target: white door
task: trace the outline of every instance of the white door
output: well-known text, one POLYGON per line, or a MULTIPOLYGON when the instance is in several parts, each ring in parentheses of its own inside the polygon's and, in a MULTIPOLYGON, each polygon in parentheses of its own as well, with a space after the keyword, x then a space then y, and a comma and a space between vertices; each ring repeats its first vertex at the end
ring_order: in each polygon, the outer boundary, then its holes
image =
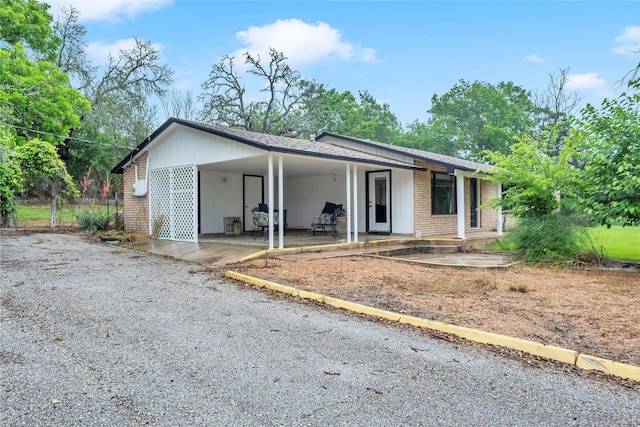
POLYGON ((369 231, 376 232, 391 232, 390 174, 389 170, 382 172, 374 172, 368 174, 368 219, 369 231))
POLYGON ((243 175, 243 191, 244 213, 243 219, 244 227, 244 231, 251 231, 253 226, 253 220, 251 211, 253 207, 258 207, 259 203, 263 203, 264 197, 264 176, 243 175))

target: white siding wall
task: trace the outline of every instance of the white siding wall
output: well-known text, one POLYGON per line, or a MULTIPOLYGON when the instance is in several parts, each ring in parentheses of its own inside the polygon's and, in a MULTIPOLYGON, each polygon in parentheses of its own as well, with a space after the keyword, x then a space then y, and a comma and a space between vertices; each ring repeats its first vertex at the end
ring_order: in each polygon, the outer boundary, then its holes
POLYGON ((243 218, 242 181, 242 174, 223 173, 210 171, 200 171, 200 225, 202 234, 213 233, 223 233, 224 229, 223 218, 226 216, 243 218), (222 182, 223 177, 227 178, 226 182, 222 182))
MULTIPOLYGON (((313 218, 320 214, 326 201, 338 204, 344 204, 346 209, 345 182, 345 175, 335 175, 330 175, 289 178, 285 180, 285 207, 287 211, 289 228, 309 228, 313 218)), ((413 171, 392 170, 392 227, 394 233, 413 234, 413 171)), ((358 170, 358 218, 359 232, 365 232, 367 209, 365 191, 366 187, 365 172, 358 170)))
POLYGON ((300 177, 285 179, 284 184, 284 206, 287 210, 287 219, 289 228, 309 228, 314 217, 319 216, 326 201, 338 204, 346 204, 345 189, 346 188, 345 175, 335 175, 335 182, 333 175, 300 177))
POLYGON ((253 147, 224 139, 217 136, 180 126, 171 129, 154 143, 150 149, 150 168, 153 169, 184 164, 192 164, 199 165, 259 155, 263 155, 264 151, 253 147))
POLYGON ((408 234, 413 234, 413 171, 401 170, 392 170, 392 229, 393 233, 408 234))

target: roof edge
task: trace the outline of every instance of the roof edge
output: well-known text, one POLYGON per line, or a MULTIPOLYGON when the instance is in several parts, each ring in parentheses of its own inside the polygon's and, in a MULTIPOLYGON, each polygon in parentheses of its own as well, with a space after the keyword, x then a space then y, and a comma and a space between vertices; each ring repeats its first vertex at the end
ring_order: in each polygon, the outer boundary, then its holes
MULTIPOLYGON (((402 155, 413 158, 415 160, 419 160, 436 164, 447 167, 448 173, 452 173, 454 169, 459 169, 476 172, 483 169, 476 169, 447 162, 413 154, 405 151, 393 149, 394 146, 390 144, 370 141, 361 139, 333 133, 325 131, 316 137, 316 140, 320 140, 323 136, 328 136, 363 145, 371 148, 375 148, 402 155)), ((468 161, 464 159, 459 159, 457 160, 468 161)), ((408 149, 412 147, 404 147, 408 149)), ((424 151, 426 153, 430 153, 425 151, 424 151)))
POLYGON ((407 164, 406 166, 396 164, 388 162, 371 160, 371 161, 353 159, 345 156, 340 156, 318 153, 312 153, 291 149, 276 147, 268 144, 260 143, 234 135, 218 131, 204 124, 200 124, 196 122, 188 121, 172 117, 168 119, 157 129, 152 134, 146 138, 128 155, 112 169, 111 173, 116 174, 122 174, 126 165, 134 160, 139 155, 154 141, 173 124, 179 124, 194 129, 248 145, 262 150, 287 154, 294 154, 308 157, 312 157, 342 161, 349 161, 357 163, 362 163, 373 164, 393 168, 413 170, 422 170, 422 167, 407 164))

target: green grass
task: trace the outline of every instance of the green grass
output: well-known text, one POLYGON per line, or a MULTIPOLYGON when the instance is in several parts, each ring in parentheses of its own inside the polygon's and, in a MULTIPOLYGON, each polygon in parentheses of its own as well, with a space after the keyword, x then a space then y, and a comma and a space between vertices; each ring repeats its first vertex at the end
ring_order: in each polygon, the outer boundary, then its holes
MULTIPOLYGON (((50 205, 17 205, 16 208, 18 219, 18 227, 48 227, 50 219, 50 205)), ((56 220, 56 225, 71 226, 77 226, 76 214, 88 210, 92 211, 97 210, 106 212, 107 207, 100 205, 88 205, 75 204, 71 205, 66 205, 57 209, 56 220)), ((115 212, 115 207, 109 206, 109 212, 115 212)))
POLYGON ((613 226, 608 229, 604 227, 592 227, 587 229, 589 235, 593 241, 596 248, 602 247, 606 257, 610 259, 614 259, 640 261, 640 226, 630 227, 613 226))
MULTIPOLYGON (((601 248, 608 259, 640 261, 640 226, 628 227, 614 226, 608 229, 604 226, 600 227, 591 227, 586 229, 597 250, 601 248)), ((509 238, 503 238, 488 245, 488 249, 495 249, 507 252, 511 252, 515 251, 515 245, 509 238)))

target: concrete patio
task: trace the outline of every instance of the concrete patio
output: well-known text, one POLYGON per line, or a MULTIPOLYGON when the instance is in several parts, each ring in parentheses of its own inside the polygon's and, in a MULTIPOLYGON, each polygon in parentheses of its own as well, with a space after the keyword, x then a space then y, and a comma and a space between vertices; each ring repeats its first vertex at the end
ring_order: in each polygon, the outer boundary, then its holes
MULTIPOLYGON (((449 257, 453 253, 460 253, 463 249, 471 247, 482 247, 488 242, 498 238, 497 233, 483 233, 469 234, 464 242, 460 239, 448 235, 417 239, 410 236, 393 234, 386 235, 358 233, 358 243, 348 243, 343 239, 337 239, 330 235, 314 235, 308 230, 288 230, 284 239, 284 249, 268 250, 268 242, 261 235, 255 238, 247 233, 236 235, 212 234, 200 235, 198 243, 151 239, 129 243, 128 247, 160 255, 213 266, 220 266, 246 259, 267 256, 275 256, 285 259, 313 259, 340 256, 367 254, 383 251, 391 251, 414 246, 431 246, 440 248, 435 251, 449 257)), ((475 257, 471 264, 495 264, 495 260, 485 257, 475 257)), ((443 264, 435 255, 432 263, 443 264)), ((455 263, 465 265, 464 259, 459 258, 455 263)))

